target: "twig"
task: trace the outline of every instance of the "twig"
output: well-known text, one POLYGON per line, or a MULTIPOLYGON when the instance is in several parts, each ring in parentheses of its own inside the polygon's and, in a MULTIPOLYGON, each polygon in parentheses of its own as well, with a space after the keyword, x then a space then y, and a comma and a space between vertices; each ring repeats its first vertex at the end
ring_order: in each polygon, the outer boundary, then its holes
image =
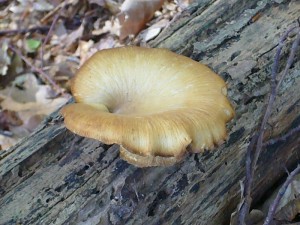
POLYGON ((280 201, 287 189, 289 185, 297 174, 300 172, 300 164, 298 164, 298 165, 289 175, 283 185, 280 189, 275 199, 271 205, 270 205, 267 217, 266 218, 263 225, 268 225, 273 221, 273 217, 276 210, 278 206, 280 201))
POLYGON ((29 66, 36 72, 42 76, 42 78, 52 85, 55 91, 56 90, 59 94, 63 94, 64 93, 62 89, 51 79, 52 78, 42 70, 36 67, 24 56, 22 54, 19 50, 10 45, 9 48, 14 52, 29 66))
MULTIPOLYGON (((53 20, 49 30, 45 39, 43 43, 44 46, 49 40, 51 34, 54 28, 54 24, 55 25, 57 21, 60 16, 60 14, 61 10, 58 14, 57 13, 53 20)), ((62 7, 61 11, 63 9, 62 7)))
POLYGON ((277 84, 276 90, 277 92, 279 88, 286 75, 288 70, 291 66, 293 62, 294 56, 295 58, 295 53, 297 52, 300 42, 300 34, 299 32, 293 44, 292 45, 291 51, 285 68, 282 75, 279 80, 277 84))
POLYGON ((67 1, 63 1, 58 5, 51 11, 47 14, 41 19, 41 23, 44 23, 58 11, 65 7, 66 5, 71 4, 76 1, 72 0, 65 0, 67 1))
POLYGON ((41 51, 41 67, 43 67, 43 60, 44 52, 44 48, 47 42, 48 42, 55 25, 57 21, 60 16, 60 13, 63 8, 61 8, 60 12, 57 14, 56 15, 53 20, 49 30, 45 39, 43 43, 42 42, 41 51))
MULTIPOLYGON (((255 166, 256 166, 258 159, 262 149, 263 143, 263 138, 266 126, 267 123, 271 115, 273 107, 277 93, 276 77, 278 73, 278 69, 280 60, 280 56, 283 45, 284 47, 284 42, 288 36, 296 27, 293 27, 287 31, 281 38, 278 45, 277 50, 274 61, 271 74, 271 93, 268 101, 266 110, 264 114, 263 120, 260 127, 259 134, 254 155, 253 164, 252 175, 254 175, 255 166)), ((286 76, 287 72, 291 65, 289 61, 293 61, 294 57, 290 58, 289 59, 286 67, 282 75, 282 79, 286 76)))
POLYGON ((244 223, 247 214, 248 214, 252 200, 251 195, 251 186, 252 180, 253 178, 251 174, 252 162, 252 158, 253 150, 257 141, 258 137, 258 134, 255 134, 252 138, 249 144, 247 149, 246 162, 246 176, 244 184, 244 190, 243 197, 244 195, 243 203, 241 206, 239 214, 238 223, 239 224, 245 224, 245 221, 244 223))
MULTIPOLYGON (((280 60, 281 51, 284 45, 284 43, 290 33, 298 27, 294 26, 286 31, 279 41, 272 68, 271 77, 271 92, 268 100, 267 105, 260 128, 257 134, 256 134, 253 143, 252 140, 247 150, 246 163, 246 176, 244 184, 245 184, 244 193, 244 198, 239 213, 239 218, 238 223, 244 225, 245 223, 245 219, 249 211, 252 200, 251 195, 251 189, 256 165, 263 146, 263 138, 267 123, 271 115, 273 107, 277 93, 276 77, 278 73, 278 69, 280 60), (252 153, 253 159, 251 156, 252 153)), ((292 63, 295 55, 291 53, 284 71, 283 70, 282 79, 286 76, 287 72, 290 67, 292 63)), ((293 44, 294 47, 294 43, 297 42, 300 33, 298 31, 298 35, 296 39, 293 44)), ((293 51, 295 50, 295 46, 292 50, 293 51)))
POLYGON ((9 36, 17 34, 24 34, 30 32, 35 32, 37 31, 46 32, 48 31, 50 27, 48 26, 37 26, 39 27, 26 28, 22 29, 6 30, 0 30, 0 36, 5 36, 3 35, 9 36))
POLYGON ((275 138, 271 139, 268 141, 264 143, 263 144, 264 147, 270 145, 272 145, 280 141, 284 141, 289 137, 300 131, 300 125, 298 125, 298 126, 290 130, 289 132, 282 136, 275 138))

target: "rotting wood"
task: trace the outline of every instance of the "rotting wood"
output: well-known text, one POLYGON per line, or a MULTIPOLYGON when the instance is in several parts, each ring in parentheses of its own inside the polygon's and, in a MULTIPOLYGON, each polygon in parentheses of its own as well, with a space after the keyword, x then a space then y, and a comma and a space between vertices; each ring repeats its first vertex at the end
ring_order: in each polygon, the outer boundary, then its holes
MULTIPOLYGON (((236 119, 227 127, 231 130, 228 142, 217 150, 200 155, 190 155, 181 163, 171 167, 138 169, 119 159, 117 147, 104 145, 94 140, 79 137, 67 131, 59 114, 54 113, 30 136, 21 141, 18 145, 5 152, 0 152, 0 224, 125 224, 201 224, 227 224, 231 213, 236 207, 240 199, 240 189, 239 182, 244 176, 245 171, 244 167, 245 153, 249 138, 257 126, 264 107, 269 88, 269 75, 274 53, 273 49, 279 37, 299 16, 300 2, 295 0, 279 3, 267 1, 208 1, 199 2, 179 18, 157 39, 152 42, 152 46, 166 47, 188 55, 207 64, 227 80, 229 89, 229 95, 236 109, 236 119), (250 19, 260 12, 260 18, 254 22, 250 19)), ((296 134, 286 140, 270 146, 263 150, 257 169, 253 193, 254 203, 263 196, 264 192, 284 175, 284 165, 291 168, 299 159, 299 147, 300 137, 296 134)), ((298 54, 294 65, 283 84, 276 102, 276 111, 272 116, 268 133, 266 139, 282 134, 300 124, 300 91, 300 63, 298 54)))

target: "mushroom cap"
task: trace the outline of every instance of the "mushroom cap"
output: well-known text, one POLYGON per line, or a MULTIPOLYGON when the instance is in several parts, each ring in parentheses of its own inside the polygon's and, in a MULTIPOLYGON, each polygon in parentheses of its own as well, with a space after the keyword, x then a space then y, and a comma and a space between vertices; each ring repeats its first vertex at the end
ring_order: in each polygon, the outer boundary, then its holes
POLYGON ((208 149, 212 149, 226 139, 226 123, 234 117, 234 111, 226 96, 227 92, 226 85, 222 78, 216 74, 206 66, 187 57, 177 54, 165 49, 160 49, 136 47, 123 47, 99 51, 94 54, 78 71, 71 84, 71 90, 76 103, 65 106, 61 111, 67 128, 76 134, 95 139, 107 144, 120 144, 120 157, 130 163, 140 167, 151 166, 165 166, 174 164, 182 159, 187 150, 197 153, 208 149))

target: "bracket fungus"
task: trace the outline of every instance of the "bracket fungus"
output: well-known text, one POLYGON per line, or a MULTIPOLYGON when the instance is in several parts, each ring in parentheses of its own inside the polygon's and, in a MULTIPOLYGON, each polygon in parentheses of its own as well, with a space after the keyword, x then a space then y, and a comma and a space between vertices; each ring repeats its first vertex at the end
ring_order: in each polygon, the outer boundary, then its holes
POLYGON ((120 144, 120 157, 138 167, 157 166, 166 166, 171 165, 181 160, 187 151, 197 153, 212 149, 223 142, 227 138, 226 123, 233 118, 234 111, 226 96, 227 90, 225 81, 206 66, 187 57, 177 54, 165 49, 160 49, 137 47, 123 47, 98 51, 81 67, 72 81, 71 90, 76 102, 65 106, 61 111, 67 128, 76 134, 98 140, 106 144, 120 144))

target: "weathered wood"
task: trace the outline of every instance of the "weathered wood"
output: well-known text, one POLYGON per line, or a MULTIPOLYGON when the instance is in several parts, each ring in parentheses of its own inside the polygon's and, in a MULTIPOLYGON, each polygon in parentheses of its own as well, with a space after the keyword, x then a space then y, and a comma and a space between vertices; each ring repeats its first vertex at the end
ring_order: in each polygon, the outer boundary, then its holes
MULTIPOLYGON (((229 89, 229 95, 236 109, 236 119, 229 124, 230 135, 228 142, 217 150, 200 155, 189 155, 182 163, 166 168, 154 168, 138 169, 119 159, 117 146, 108 146, 93 140, 79 137, 67 131, 59 114, 54 113, 30 136, 11 149, 0 153, 0 224, 125 224, 201 224, 226 224, 240 199, 240 190, 239 181, 244 178, 245 151, 250 137, 256 129, 263 111, 269 88, 270 67, 273 60, 274 48, 280 36, 299 16, 300 2, 296 0, 276 2, 270 1, 207 0, 200 1, 175 20, 167 30, 151 43, 152 46, 166 47, 188 55, 207 64, 227 80, 229 89), (252 19, 259 12, 259 17, 252 19)), ((254 186, 254 202, 260 199, 268 188, 284 175, 284 164, 290 169, 299 159, 299 135, 294 135, 287 140, 265 148, 260 158, 254 186)), ((280 90, 266 139, 283 133, 300 124, 300 78, 300 61, 298 52, 297 59, 289 73, 280 90)))

